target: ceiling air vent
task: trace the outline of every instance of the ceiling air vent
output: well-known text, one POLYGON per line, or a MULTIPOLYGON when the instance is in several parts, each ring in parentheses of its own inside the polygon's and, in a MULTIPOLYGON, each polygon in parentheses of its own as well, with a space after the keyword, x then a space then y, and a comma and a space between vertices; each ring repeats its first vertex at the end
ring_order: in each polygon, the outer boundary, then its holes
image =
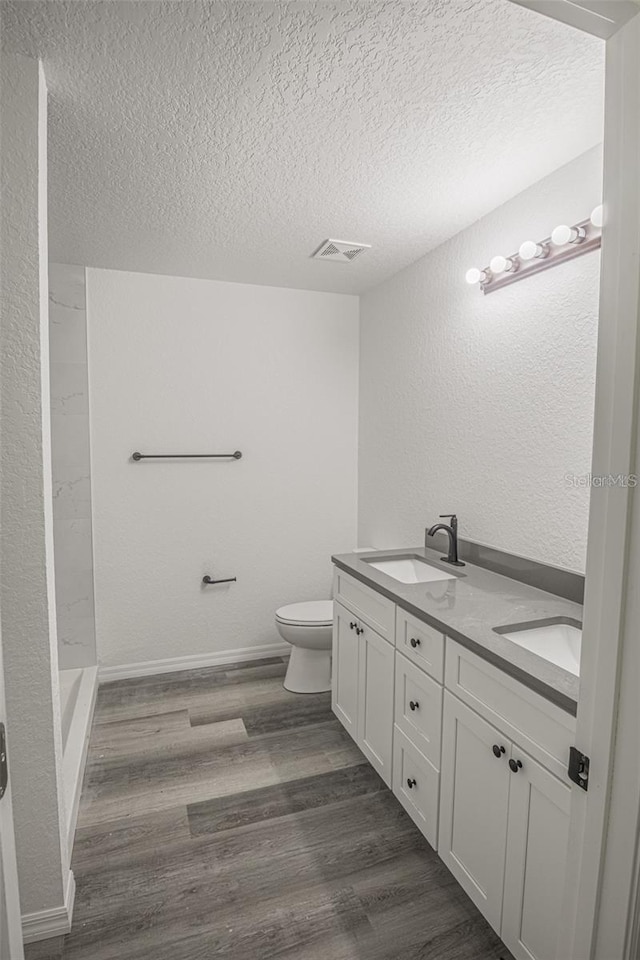
POLYGON ((312 256, 314 259, 346 263, 351 262, 368 249, 370 249, 370 245, 366 244, 339 240, 327 239, 319 247, 312 256))

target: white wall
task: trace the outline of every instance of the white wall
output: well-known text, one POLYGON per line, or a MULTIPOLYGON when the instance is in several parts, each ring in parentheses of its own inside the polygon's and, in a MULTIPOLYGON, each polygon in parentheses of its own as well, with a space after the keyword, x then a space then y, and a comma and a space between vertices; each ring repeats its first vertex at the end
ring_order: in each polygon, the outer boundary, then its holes
POLYGON ((62 759, 53 561, 47 289, 46 92, 43 71, 36 60, 3 55, 1 84, 2 136, 1 164, 2 178, 2 321, 0 329, 2 471, 0 477, 2 539, 1 543, 2 635, 7 702, 9 749, 22 910, 23 916, 45 910, 62 911, 70 879, 61 777, 62 759))
POLYGON ((51 385, 51 425, 57 626, 60 669, 90 666, 96 663, 93 584, 93 560, 91 510, 85 271, 83 266, 51 264, 49 271, 49 290, 51 385))
POLYGON ((87 278, 97 646, 100 664, 115 665, 251 647, 279 642, 273 619, 275 609, 285 603, 331 596, 331 552, 351 549, 356 542, 358 343, 358 299, 351 296, 171 277, 89 269, 87 278), (238 449, 244 453, 241 461, 130 461, 131 452, 224 452, 238 449), (239 577, 235 584, 202 588, 204 574, 239 577))
POLYGON ((361 313, 359 505, 359 541, 385 547, 418 544, 439 513, 458 512, 461 536, 512 552, 579 571, 584 571, 589 491, 567 485, 565 474, 585 475, 590 469, 598 306, 599 254, 592 253, 486 296, 464 282, 468 266, 484 266, 495 253, 512 254, 524 239, 547 237, 555 224, 586 218, 601 197, 601 153, 598 147, 547 177, 362 298, 361 313))

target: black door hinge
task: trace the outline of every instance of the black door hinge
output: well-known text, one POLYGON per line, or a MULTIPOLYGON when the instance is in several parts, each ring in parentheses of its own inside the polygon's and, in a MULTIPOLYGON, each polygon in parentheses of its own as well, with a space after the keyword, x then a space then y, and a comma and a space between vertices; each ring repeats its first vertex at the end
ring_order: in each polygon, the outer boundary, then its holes
POLYGON ((0 800, 5 795, 8 782, 8 766, 6 740, 5 725, 0 722, 0 800))
POLYGON ((568 770, 568 775, 570 779, 584 790, 588 790, 589 774, 589 768, 590 762, 589 757, 582 753, 572 746, 570 749, 570 754, 568 770))

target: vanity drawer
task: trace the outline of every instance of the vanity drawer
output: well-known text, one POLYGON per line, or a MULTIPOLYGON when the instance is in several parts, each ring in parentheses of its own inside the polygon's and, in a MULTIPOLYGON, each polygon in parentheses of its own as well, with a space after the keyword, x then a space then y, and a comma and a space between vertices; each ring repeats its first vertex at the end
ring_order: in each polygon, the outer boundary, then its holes
POLYGON ((416 748, 396 725, 394 731, 393 756, 393 792, 433 848, 437 850, 438 809, 439 803, 439 786, 440 776, 438 771, 416 748))
POLYGON ((414 663, 442 684, 444 675, 444 662, 445 638, 442 633, 411 615, 401 608, 397 606, 396 619, 396 647, 400 651, 414 663))
POLYGON ((360 618, 385 639, 393 644, 395 631, 395 603, 336 567, 334 571, 333 596, 357 617, 360 618))
POLYGON ((576 720, 573 716, 515 679, 448 637, 446 647, 445 686, 461 700, 515 741, 554 774, 566 782, 569 750, 575 739, 576 720))
POLYGON ((443 687, 428 676, 404 656, 396 650, 395 678, 395 724, 432 764, 439 769, 440 765, 443 687))

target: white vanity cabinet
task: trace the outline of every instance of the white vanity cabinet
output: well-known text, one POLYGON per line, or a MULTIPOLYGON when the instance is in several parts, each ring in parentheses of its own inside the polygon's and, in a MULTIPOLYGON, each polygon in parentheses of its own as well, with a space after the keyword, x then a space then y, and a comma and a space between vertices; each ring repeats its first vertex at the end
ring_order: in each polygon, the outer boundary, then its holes
POLYGON ((555 775, 574 718, 452 641, 447 641, 443 726, 439 855, 518 960, 555 960, 567 852, 571 790, 569 784, 555 775), (449 690, 450 685, 465 697, 465 702, 449 690), (546 758, 547 766, 531 755, 546 758))
POLYGON ((332 709, 387 785, 391 787, 392 767, 394 689, 394 660, 395 604, 337 569, 334 578, 334 619, 332 657, 332 709))
POLYGON ((566 774, 570 747, 575 739, 575 718, 519 681, 338 568, 334 578, 334 614, 332 704, 334 712, 448 867, 517 960, 555 960, 560 923, 568 840, 571 788, 566 774))

